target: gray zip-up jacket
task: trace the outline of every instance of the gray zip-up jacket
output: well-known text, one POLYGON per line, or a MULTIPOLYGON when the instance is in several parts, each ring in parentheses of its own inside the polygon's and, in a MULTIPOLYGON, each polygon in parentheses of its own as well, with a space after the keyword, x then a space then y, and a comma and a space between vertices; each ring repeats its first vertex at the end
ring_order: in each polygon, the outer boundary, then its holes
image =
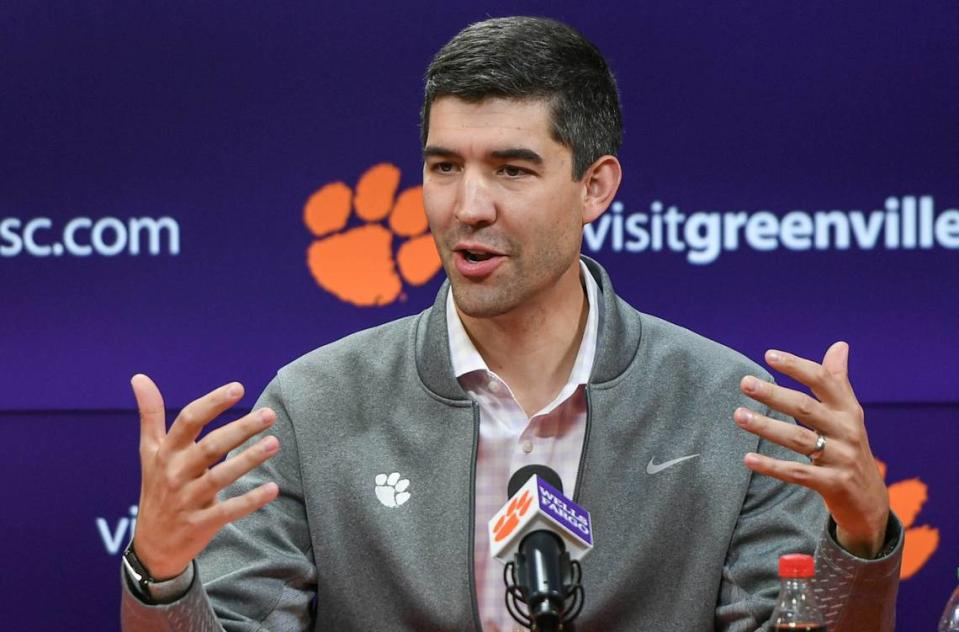
MULTIPOLYGON (((153 630, 478 630, 473 567, 473 522, 490 516, 473 516, 473 494, 480 412, 453 376, 448 345, 444 284, 433 307, 418 315, 358 333, 310 353, 279 371, 256 405, 274 408, 280 454, 233 486, 230 496, 272 480, 279 484, 281 496, 265 508, 225 528, 197 560, 196 577, 185 596, 168 605, 145 605, 124 581, 121 619, 126 632, 153 630), (377 476, 396 472, 409 481, 409 500, 394 508, 380 502, 374 489, 377 476)), ((687 631, 765 629, 779 587, 776 570, 779 554, 816 551, 817 593, 832 632, 892 631, 903 535, 897 519, 890 519, 888 554, 872 562, 852 557, 835 543, 821 498, 810 490, 751 473, 741 462, 745 452, 756 451, 779 458, 804 458, 740 430, 730 419, 735 407, 750 404, 737 387, 743 374, 770 378, 764 370, 737 353, 672 324, 638 312, 617 297, 603 268, 585 259, 601 288, 598 349, 588 389, 587 431, 573 498, 593 514, 595 548, 582 563, 587 605, 575 624, 578 630, 687 631), (694 454, 699 456, 650 475, 646 465, 694 454)))

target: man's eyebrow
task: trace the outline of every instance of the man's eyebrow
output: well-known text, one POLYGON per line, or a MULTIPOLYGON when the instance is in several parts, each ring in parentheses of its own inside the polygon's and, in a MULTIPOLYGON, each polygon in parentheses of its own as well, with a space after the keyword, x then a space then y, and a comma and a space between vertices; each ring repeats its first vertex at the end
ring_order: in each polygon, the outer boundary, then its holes
POLYGON ((497 150, 490 153, 491 156, 498 159, 508 159, 520 160, 542 165, 543 159, 539 154, 532 150, 527 148, 509 148, 511 149, 497 150))
MULTIPOLYGON (((489 152, 489 156, 498 160, 520 160, 530 162, 536 164, 543 164, 543 158, 536 152, 527 148, 509 148, 489 152)), ((423 153, 424 158, 434 157, 451 158, 457 158, 461 155, 454 150, 440 146, 429 145, 424 148, 423 153)))
POLYGON ((435 157, 457 157, 460 155, 451 149, 445 148, 440 146, 428 145, 423 150, 423 154, 424 158, 435 157))

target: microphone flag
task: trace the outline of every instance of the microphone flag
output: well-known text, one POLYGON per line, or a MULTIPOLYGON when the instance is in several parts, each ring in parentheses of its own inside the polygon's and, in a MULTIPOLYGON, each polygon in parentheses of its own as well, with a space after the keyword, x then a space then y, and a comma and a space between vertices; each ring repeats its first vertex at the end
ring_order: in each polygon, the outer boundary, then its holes
POLYGON ((526 534, 539 530, 551 531, 562 538, 572 560, 579 560, 589 552, 593 546, 592 527, 589 512, 565 496, 555 487, 538 475, 529 478, 494 516, 488 523, 488 530, 491 556, 506 564, 512 560, 526 534))

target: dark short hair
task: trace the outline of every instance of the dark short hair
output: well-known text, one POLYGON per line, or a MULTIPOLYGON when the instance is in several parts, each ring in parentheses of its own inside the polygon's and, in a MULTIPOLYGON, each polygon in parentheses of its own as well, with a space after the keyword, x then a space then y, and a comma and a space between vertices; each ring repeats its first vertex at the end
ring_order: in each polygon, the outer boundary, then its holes
POLYGON ((436 98, 451 96, 477 103, 487 98, 544 99, 551 103, 553 138, 571 150, 573 157, 573 178, 579 180, 591 164, 602 155, 616 155, 622 140, 622 120, 618 93, 613 75, 600 51, 581 34, 569 26, 551 19, 532 17, 509 17, 491 19, 475 23, 462 30, 436 54, 426 72, 424 103, 421 112, 421 136, 424 147, 428 136, 431 105, 436 98))

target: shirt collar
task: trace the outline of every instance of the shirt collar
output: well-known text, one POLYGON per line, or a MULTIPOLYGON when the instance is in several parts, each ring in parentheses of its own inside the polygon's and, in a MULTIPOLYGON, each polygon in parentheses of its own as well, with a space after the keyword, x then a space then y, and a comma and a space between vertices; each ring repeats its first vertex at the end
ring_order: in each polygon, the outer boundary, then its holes
MULTIPOLYGON (((587 384, 593 367, 598 336, 598 285, 584 263, 580 259, 580 276, 585 285, 588 307, 587 320, 583 336, 567 385, 587 384)), ((457 378, 474 371, 489 371, 488 367, 469 337, 456 310, 451 287, 446 304, 447 327, 450 346, 450 354, 453 371, 457 378)))

